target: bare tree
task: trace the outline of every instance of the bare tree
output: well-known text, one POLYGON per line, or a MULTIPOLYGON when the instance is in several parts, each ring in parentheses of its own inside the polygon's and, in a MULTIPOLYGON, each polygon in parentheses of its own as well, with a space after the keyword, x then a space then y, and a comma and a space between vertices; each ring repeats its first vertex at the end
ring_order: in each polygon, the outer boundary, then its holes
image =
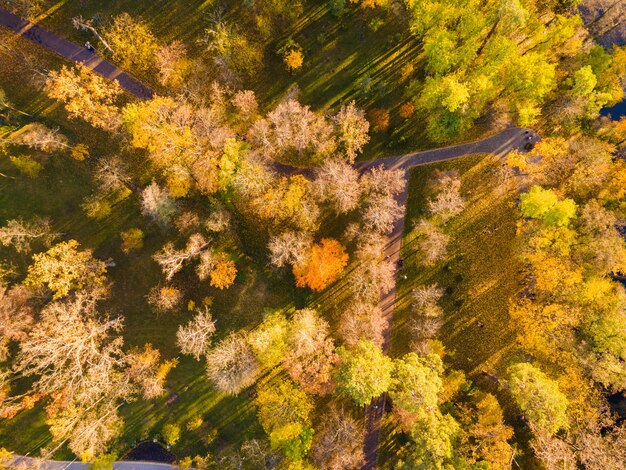
POLYGON ((177 332, 177 344, 183 354, 191 355, 197 360, 208 351, 211 343, 211 339, 216 330, 215 323, 207 306, 202 310, 198 310, 194 318, 185 325, 181 325, 177 332))
POLYGON ((435 284, 432 284, 427 286, 420 286, 412 290, 414 312, 423 315, 431 317, 439 317, 443 315, 443 310, 436 303, 442 298, 444 291, 435 284))
POLYGON ((349 281, 352 292, 358 301, 369 303, 375 303, 379 301, 381 295, 384 295, 390 291, 395 284, 395 271, 393 263, 389 261, 377 261, 374 260, 360 264, 351 274, 349 281))
POLYGON ((445 234, 442 230, 427 219, 421 219, 415 224, 414 232, 418 239, 417 245, 422 257, 421 263, 426 266, 431 266, 445 258, 447 255, 447 248, 449 241, 449 236, 445 234))
POLYGON ((243 389, 253 384, 257 377, 259 372, 259 365, 250 345, 248 344, 246 336, 242 333, 232 333, 206 354, 207 372, 209 377, 219 391, 230 395, 234 395, 238 393, 243 389))
POLYGON ((13 219, 8 221, 6 225, 0 229, 0 243, 4 246, 13 246, 15 250, 21 253, 27 253, 31 251, 31 243, 38 239, 44 246, 48 247, 61 235, 53 231, 49 219, 37 218, 30 221, 25 221, 21 219, 13 219))
POLYGON ((209 246, 209 243, 201 234, 197 233, 190 236, 185 248, 181 250, 175 249, 173 243, 167 243, 153 258, 161 267, 162 271, 165 275, 166 280, 170 281, 176 273, 181 270, 186 262, 198 256, 209 246))
POLYGON ((45 152, 52 152, 64 150, 71 148, 66 137, 60 133, 58 128, 52 129, 40 123, 30 123, 10 135, 8 139, 1 139, 6 142, 15 144, 24 145, 45 152))
POLYGON ((141 208, 143 214, 162 224, 166 225, 176 212, 176 205, 174 201, 167 190, 161 188, 154 180, 150 185, 145 188, 142 193, 141 208))
POLYGON ((235 93, 232 99, 233 104, 243 119, 249 122, 254 120, 258 114, 258 103, 254 91, 248 90, 242 90, 235 93))
POLYGON ((361 468, 364 461, 363 447, 364 433, 364 427, 343 410, 332 408, 324 416, 316 432, 312 446, 311 454, 314 462, 320 468, 331 470, 348 470, 361 468))
POLYGON ((313 243, 313 239, 311 234, 307 232, 300 232, 288 231, 271 237, 268 246, 270 253, 270 261, 274 266, 281 267, 288 265, 294 265, 305 262, 307 258, 313 243))
POLYGON ((444 222, 455 216, 461 213, 464 208, 466 203, 460 193, 461 181, 458 177, 447 174, 443 174, 437 179, 438 192, 436 196, 428 201, 428 209, 434 214, 439 215, 444 222))
POLYGON ((96 37, 111 54, 115 53, 109 45, 99 33, 93 25, 93 19, 85 20, 82 16, 72 17, 72 23, 73 27, 79 30, 88 31, 94 34, 96 37))
POLYGON ((121 159, 116 156, 102 158, 98 161, 94 175, 95 178, 101 191, 106 193, 113 192, 119 192, 125 189, 130 189, 130 185, 131 179, 125 166, 121 159))
POLYGON ((353 303, 342 313, 339 325, 338 332, 348 347, 352 347, 356 345, 360 339, 368 340, 381 347, 384 339, 383 334, 388 322, 383 316, 382 309, 377 305, 361 302, 353 303))
POLYGON ((338 158, 335 158, 330 160, 326 160, 316 173, 316 179, 314 183, 315 192, 320 199, 329 202, 338 214, 343 214, 355 209, 358 203, 361 192, 361 188, 358 171, 351 165, 338 158))
POLYGON ((286 153, 292 151, 299 155, 312 154, 320 158, 330 155, 335 149, 336 143, 332 135, 333 127, 324 117, 313 112, 308 106, 304 106, 292 98, 281 103, 263 119, 256 122, 251 129, 251 136, 256 144, 269 154, 281 156, 286 153))

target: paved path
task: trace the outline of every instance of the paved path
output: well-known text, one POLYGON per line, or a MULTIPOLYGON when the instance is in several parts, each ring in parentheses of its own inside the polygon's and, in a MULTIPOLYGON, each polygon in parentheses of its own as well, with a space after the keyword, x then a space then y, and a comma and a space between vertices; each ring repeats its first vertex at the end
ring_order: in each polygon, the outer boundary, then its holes
MULTIPOLYGON (((528 129, 518 128, 510 128, 482 140, 441 148, 357 163, 356 167, 362 172, 377 166, 383 166, 387 169, 399 169, 404 171, 406 184, 402 193, 397 196, 397 203, 406 211, 409 171, 413 167, 426 164, 453 159, 473 154, 488 153, 504 156, 513 149, 522 149, 526 143, 528 129)), ((376 468, 377 464, 382 419, 386 402, 386 393, 374 399, 365 411, 366 429, 364 448, 365 462, 361 470, 371 470, 376 468)), ((404 216, 395 223, 392 231, 388 236, 388 240, 384 253, 395 266, 400 259, 405 220, 404 216)), ((396 289, 395 285, 389 293, 381 296, 380 305, 387 324, 384 334, 383 351, 388 354, 390 348, 391 330, 396 297, 396 289)))
POLYGON ((26 20, 13 14, 6 9, 0 8, 0 25, 5 27, 19 35, 67 59, 84 65, 106 78, 118 81, 122 88, 141 99, 149 99, 154 95, 154 91, 135 78, 99 56, 88 51, 84 48, 26 20))
MULTIPOLYGON (((78 461, 62 461, 44 460, 28 457, 19 456, 15 455, 13 459, 1 464, 7 468, 11 468, 19 470, 87 470, 90 464, 85 464, 78 461)), ((131 461, 120 461, 113 464, 114 470, 171 470, 178 467, 171 464, 155 462, 131 461)))
MULTIPOLYGON (((105 60, 75 44, 0 8, 0 24, 50 50, 72 61, 83 63, 96 72, 107 78, 117 80, 124 89, 141 99, 148 99, 155 95, 153 91, 136 79, 105 60)), ((527 129, 517 128, 510 128, 482 140, 441 148, 357 163, 355 167, 361 172, 383 165, 387 169, 399 169, 404 171, 407 184, 410 169, 415 166, 453 159, 472 154, 489 153, 504 155, 514 149, 522 149, 525 143, 527 129)), ((365 410, 366 422, 366 432, 364 449, 365 459, 364 470, 370 470, 376 468, 381 425, 386 399, 386 393, 373 400, 365 410)), ((395 286, 390 292, 381 296, 380 305, 387 323, 384 333, 383 351, 389 352, 393 314, 395 304, 396 290, 395 286)), ((385 254, 394 265, 399 261, 405 221, 404 217, 397 221, 388 237, 385 254)), ((31 466, 38 461, 45 470, 85 470, 87 465, 75 462, 40 461, 24 457, 16 457, 10 466, 16 467, 21 463, 31 466)), ((113 465, 116 470, 167 470, 172 465, 152 462, 118 462, 113 465)), ((275 163, 275 169, 284 174, 302 174, 308 177, 314 177, 314 171, 306 168, 297 168, 275 163)), ((396 197, 401 207, 406 208, 408 189, 405 184, 403 192, 396 197)))

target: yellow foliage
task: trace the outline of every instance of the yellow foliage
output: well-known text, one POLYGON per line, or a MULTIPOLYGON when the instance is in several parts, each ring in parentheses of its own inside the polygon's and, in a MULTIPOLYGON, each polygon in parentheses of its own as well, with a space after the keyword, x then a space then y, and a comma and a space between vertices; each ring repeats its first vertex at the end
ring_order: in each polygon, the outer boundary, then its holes
POLYGON ((70 156, 75 160, 79 161, 83 161, 84 160, 90 156, 89 151, 89 149, 87 145, 79 143, 72 147, 70 156))
POLYGON ((294 49, 289 50, 284 56, 283 60, 289 71, 294 71, 302 67, 304 58, 303 54, 300 50, 294 49))

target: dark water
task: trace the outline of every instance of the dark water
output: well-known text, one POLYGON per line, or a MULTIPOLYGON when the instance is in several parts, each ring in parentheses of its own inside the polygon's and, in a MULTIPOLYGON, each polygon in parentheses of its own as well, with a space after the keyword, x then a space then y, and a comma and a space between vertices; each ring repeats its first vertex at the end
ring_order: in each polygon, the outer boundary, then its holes
POLYGON ((626 116, 626 99, 610 108, 605 108, 601 110, 601 115, 606 116, 610 115, 613 120, 619 120, 622 116, 626 116))
POLYGON ((147 441, 140 444, 126 454, 122 460, 127 461, 144 461, 170 463, 176 461, 176 456, 167 450, 160 444, 151 441, 147 441))

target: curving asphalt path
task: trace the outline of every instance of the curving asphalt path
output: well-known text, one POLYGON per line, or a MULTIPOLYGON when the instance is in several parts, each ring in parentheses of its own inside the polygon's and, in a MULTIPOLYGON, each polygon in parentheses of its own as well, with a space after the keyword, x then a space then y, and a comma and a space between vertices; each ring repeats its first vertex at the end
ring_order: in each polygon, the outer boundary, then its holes
MULTIPOLYGON (((126 91, 141 99, 149 99, 154 96, 154 91, 106 60, 61 37, 0 8, 0 24, 22 36, 72 61, 83 64, 106 78, 117 80, 126 91)), ((515 149, 522 149, 526 143, 526 134, 530 130, 521 128, 510 128, 484 139, 457 145, 356 163, 355 167, 362 173, 375 167, 403 170, 408 184, 409 170, 415 166, 448 160, 479 153, 490 153, 502 156, 515 149)), ((365 409, 366 431, 364 448, 365 460, 362 470, 371 470, 376 468, 382 419, 386 401, 386 393, 373 400, 365 409)), ((28 457, 16 456, 5 466, 15 468, 38 468, 46 470, 86 470, 88 465, 77 462, 45 461, 28 457)), ((397 221, 388 237, 388 242, 385 248, 385 256, 395 265, 399 260, 405 221, 404 217, 397 221)), ((388 354, 390 345, 392 317, 395 304, 396 292, 395 286, 390 292, 381 296, 380 305, 387 323, 384 333, 383 351, 388 354)), ((114 464, 115 470, 171 470, 172 465, 154 462, 125 462, 121 461, 114 464)), ((308 177, 314 177, 314 171, 306 168, 297 168, 275 163, 275 169, 284 174, 302 174, 308 177)), ((405 189, 396 198, 401 207, 406 208, 408 189, 405 184, 405 189)))

